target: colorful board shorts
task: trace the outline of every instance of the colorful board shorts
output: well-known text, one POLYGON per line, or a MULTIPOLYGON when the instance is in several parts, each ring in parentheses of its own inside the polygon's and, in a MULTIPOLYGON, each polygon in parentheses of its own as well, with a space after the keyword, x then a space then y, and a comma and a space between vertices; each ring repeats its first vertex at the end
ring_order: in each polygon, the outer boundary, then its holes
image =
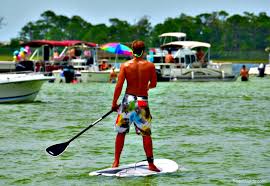
POLYGON ((151 135, 151 122, 152 118, 148 104, 148 100, 147 97, 141 96, 137 96, 126 94, 125 95, 122 101, 121 105, 118 110, 118 115, 115 124, 115 130, 119 133, 128 133, 129 131, 130 126, 133 122, 137 134, 141 134, 142 136, 151 135))

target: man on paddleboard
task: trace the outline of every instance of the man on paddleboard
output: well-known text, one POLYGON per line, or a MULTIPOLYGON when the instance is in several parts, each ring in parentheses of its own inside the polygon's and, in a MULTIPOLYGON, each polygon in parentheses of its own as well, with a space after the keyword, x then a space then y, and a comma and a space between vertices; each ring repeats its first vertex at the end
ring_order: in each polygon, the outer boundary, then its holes
POLYGON ((118 133, 116 137, 115 146, 115 158, 112 167, 118 167, 121 153, 124 145, 125 136, 129 131, 130 124, 134 124, 136 131, 136 133, 142 135, 144 148, 149 166, 149 170, 155 171, 159 172, 160 171, 154 164, 153 151, 151 133, 151 120, 152 118, 148 104, 148 90, 156 87, 157 82, 157 78, 154 64, 147 61, 143 59, 145 52, 145 46, 143 41, 134 41, 132 44, 133 55, 133 59, 128 61, 121 65, 120 71, 118 76, 118 80, 115 88, 112 105, 112 110, 117 111, 118 114, 115 125, 115 129, 118 133), (126 79, 127 85, 126 91, 120 107, 117 103, 118 99, 121 94, 122 88, 126 79))

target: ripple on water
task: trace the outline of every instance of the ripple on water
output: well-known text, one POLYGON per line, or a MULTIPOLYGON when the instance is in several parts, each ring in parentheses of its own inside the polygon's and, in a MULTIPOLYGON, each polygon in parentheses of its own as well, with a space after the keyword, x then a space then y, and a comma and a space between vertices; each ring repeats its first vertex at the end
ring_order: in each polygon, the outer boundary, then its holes
MULTIPOLYGON (((262 79, 252 78, 248 84, 244 84, 240 81, 224 83, 211 82, 207 83, 159 83, 156 89, 150 91, 150 105, 153 118, 153 140, 155 157, 173 159, 185 169, 172 174, 142 178, 132 178, 124 179, 97 177, 89 177, 88 172, 108 167, 113 163, 115 133, 112 128, 117 113, 113 113, 70 144, 68 148, 61 156, 53 158, 46 154, 45 150, 48 146, 66 141, 81 131, 104 114, 109 111, 113 92, 114 85, 93 83, 72 85, 73 84, 44 84, 35 102, 26 104, 9 104, 1 105, 0 156, 0 185, 7 185, 143 185, 235 185, 234 180, 270 180, 269 159, 270 106, 269 108, 270 94, 269 79, 262 79)), ((136 135, 132 127, 126 138, 125 146, 121 158, 121 163, 131 163, 145 159, 141 136, 136 135)))

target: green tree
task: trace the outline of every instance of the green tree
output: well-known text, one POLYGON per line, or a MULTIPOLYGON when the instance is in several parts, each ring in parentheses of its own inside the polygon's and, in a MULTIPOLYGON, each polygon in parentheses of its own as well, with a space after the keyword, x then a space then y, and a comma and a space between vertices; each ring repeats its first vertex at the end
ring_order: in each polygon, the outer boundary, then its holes
POLYGON ((67 35, 67 39, 74 40, 80 40, 83 36, 83 35, 90 26, 91 28, 91 24, 90 24, 84 20, 79 16, 73 16, 70 20, 68 25, 67 26, 65 32, 66 30, 67 35))
POLYGON ((242 33, 243 25, 245 24, 242 16, 238 15, 234 15, 228 18, 227 22, 228 30, 230 32, 227 32, 228 36, 228 41, 230 48, 231 51, 239 51, 240 49, 241 31, 242 33))
POLYGON ((149 20, 149 17, 145 16, 144 16, 137 21, 131 28, 132 35, 131 36, 133 37, 128 37, 129 41, 137 40, 141 40, 145 41, 147 47, 150 44, 149 39, 152 27, 151 28, 151 24, 149 20))
POLYGON ((36 21, 37 22, 30 22, 25 25, 22 29, 20 33, 20 39, 24 41, 27 40, 47 39, 51 39, 53 38, 49 34, 52 28, 56 27, 56 17, 57 17, 55 13, 51 11, 45 11, 45 12, 41 14, 41 19, 36 21))
POLYGON ((108 29, 109 29, 109 32, 108 39, 113 42, 129 42, 130 40, 130 34, 131 25, 126 21, 119 20, 118 18, 110 18, 109 21, 111 25, 108 29))
MULTIPOLYGON (((264 12, 257 14, 246 12, 242 15, 235 14, 230 16, 227 12, 223 11, 208 13, 204 13, 193 17, 185 14, 181 14, 175 18, 169 17, 162 22, 152 27, 148 17, 144 16, 132 25, 126 21, 115 18, 109 19, 110 25, 100 24, 94 25, 75 15, 71 18, 61 15, 57 15, 51 10, 43 12, 37 21, 27 23, 21 30, 19 40, 45 39, 56 40, 64 40, 68 39, 75 40, 82 40, 94 42, 101 44, 108 42, 116 42, 129 43, 136 39, 144 40, 148 47, 156 47, 160 46, 159 35, 166 32, 183 32, 187 34, 187 40, 194 40, 211 43, 212 47, 212 54, 218 57, 227 56, 237 57, 241 52, 256 51, 263 51, 266 47, 270 45, 270 17, 264 12)), ((0 27, 3 26, 3 18, 0 16, 0 27)), ((248 55, 241 55, 245 57, 248 55)))
POLYGON ((254 34, 255 38, 254 38, 256 41, 256 48, 260 49, 264 49, 265 47, 270 45, 270 18, 265 12, 261 12, 257 17, 256 21, 257 23, 257 28, 255 36, 254 34))
POLYGON ((97 24, 99 25, 95 25, 90 28, 92 29, 87 30, 87 31, 83 37, 82 36, 82 40, 83 40, 89 41, 101 44, 111 41, 108 39, 109 33, 109 28, 104 24, 97 24))
MULTIPOLYGON (((168 18, 162 23, 158 24, 152 29, 150 39, 151 39, 150 44, 150 45, 154 47, 155 46, 160 46, 158 45, 162 44, 158 36, 163 33, 170 32, 185 32, 180 28, 181 20, 180 18, 168 18)), ((183 15, 185 16, 184 13, 183 15)))

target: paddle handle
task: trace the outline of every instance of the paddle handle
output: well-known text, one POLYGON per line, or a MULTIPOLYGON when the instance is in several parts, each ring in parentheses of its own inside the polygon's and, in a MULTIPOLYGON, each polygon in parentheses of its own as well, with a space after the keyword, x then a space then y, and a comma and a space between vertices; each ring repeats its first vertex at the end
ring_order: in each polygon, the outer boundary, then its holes
POLYGON ((81 135, 85 132, 92 127, 105 118, 113 112, 113 110, 111 110, 105 114, 100 118, 86 128, 71 139, 67 142, 68 144, 81 135))

